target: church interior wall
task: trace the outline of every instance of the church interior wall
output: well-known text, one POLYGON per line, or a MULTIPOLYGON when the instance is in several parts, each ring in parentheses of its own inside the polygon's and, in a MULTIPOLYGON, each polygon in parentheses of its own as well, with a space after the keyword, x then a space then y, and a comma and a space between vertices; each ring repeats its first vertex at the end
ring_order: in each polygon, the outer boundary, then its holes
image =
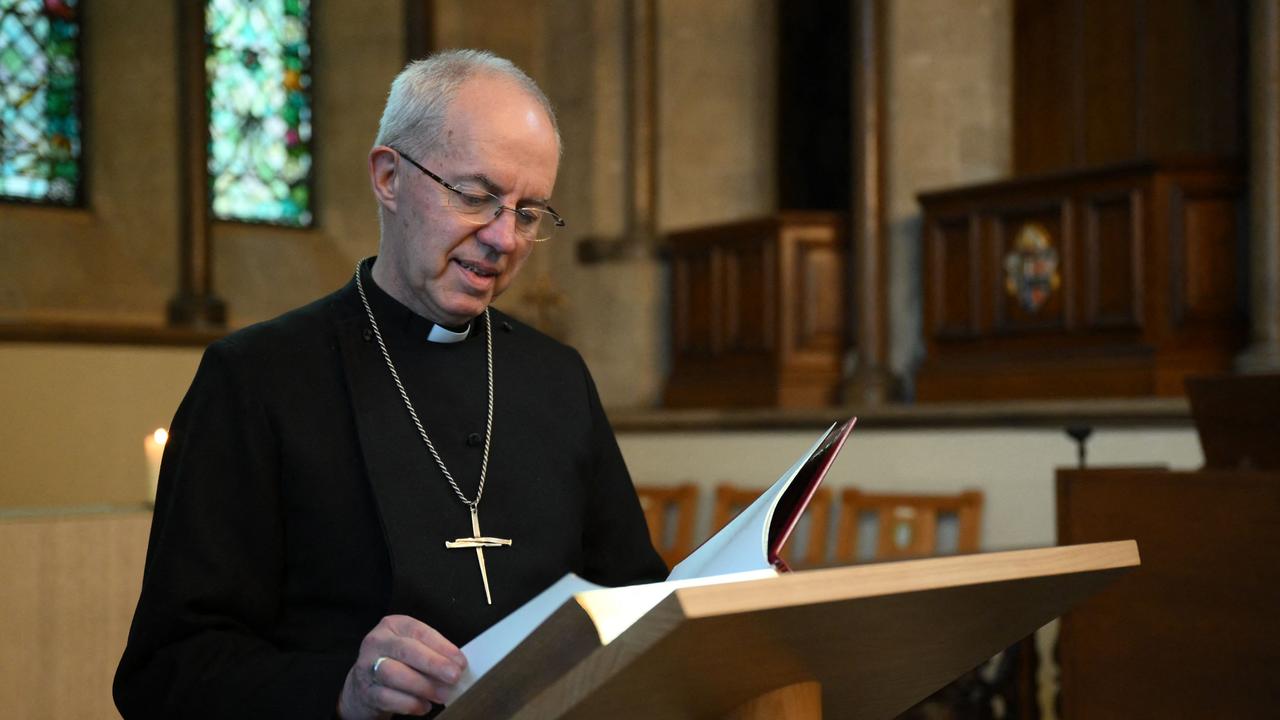
MULTIPOLYGON (((656 402, 666 373, 667 281, 662 262, 650 255, 584 265, 576 257, 578 240, 620 237, 626 200, 625 4, 577 0, 505 1, 480 14, 463 0, 439 0, 434 20, 435 46, 486 46, 526 66, 557 104, 566 145, 556 199, 573 225, 564 241, 541 246, 500 306, 539 323, 581 350, 609 408, 649 407, 656 402), (544 317, 535 314, 538 291, 560 297, 544 317)), ((0 312, 8 316, 109 317, 158 323, 173 289, 177 227, 174 113, 147 110, 176 107, 172 42, 154 28, 173 25, 170 4, 147 0, 144 24, 118 0, 105 0, 92 14, 93 41, 87 44, 91 207, 83 211, 0 205, 0 312), (124 65, 107 60, 125 55, 138 61, 124 65)), ((893 361, 897 370, 909 366, 918 352, 918 210, 915 192, 999 175, 1009 169, 1011 0, 980 0, 960 6, 943 0, 901 0, 887 5, 888 208, 892 265, 893 361)), ((393 0, 372 3, 322 3, 316 5, 317 229, 301 231, 218 223, 214 235, 218 293, 229 302, 233 325, 261 319, 326 292, 344 281, 354 259, 376 250, 376 215, 363 165, 388 80, 402 64, 404 36, 402 7, 393 0)), ((665 231, 770 213, 776 210, 773 5, 719 0, 701 3, 657 2, 657 229, 665 231)), ((0 446, 13 449, 0 482, 0 507, 133 504, 146 498, 142 437, 169 421, 199 359, 199 349, 13 344, 0 346, 4 385, 0 446)), ((1065 439, 1055 432, 1031 442, 1019 431, 994 430, 971 443, 1014 464, 995 466, 979 454, 938 467, 901 465, 916 454, 888 442, 950 443, 964 438, 947 432, 898 430, 882 435, 863 427, 867 447, 858 449, 858 470, 832 478, 839 483, 873 478, 872 489, 944 490, 972 484, 988 491, 987 538, 998 546, 1052 542, 1051 468, 1074 461, 1065 439), (1042 457, 1034 469, 1015 464, 1042 457)), ((696 475, 706 491, 721 477, 765 483, 808 443, 808 434, 777 431, 756 437, 733 433, 661 434, 623 433, 620 440, 640 482, 669 482, 696 475)), ((1198 447, 1189 432, 1160 431, 1150 440, 1095 461, 1193 463, 1198 447)), ((1102 449, 1113 435, 1103 432, 1093 442, 1102 449)))

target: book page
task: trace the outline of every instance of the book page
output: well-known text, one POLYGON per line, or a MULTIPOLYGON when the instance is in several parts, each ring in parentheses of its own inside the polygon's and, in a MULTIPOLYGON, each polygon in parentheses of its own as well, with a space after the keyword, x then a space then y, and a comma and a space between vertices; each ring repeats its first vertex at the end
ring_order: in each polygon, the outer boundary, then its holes
POLYGON ((558 581, 460 648, 468 662, 468 666, 452 689, 442 692, 446 704, 461 694, 509 653, 556 610, 578 592, 609 589, 589 581, 569 572, 558 581))
POLYGON ((778 500, 800 471, 823 445, 830 433, 830 427, 791 468, 719 532, 705 542, 672 570, 667 580, 679 580, 712 575, 741 572, 772 567, 768 558, 768 531, 774 508, 778 500))
POLYGON ((749 572, 737 573, 705 578, 693 578, 676 582, 668 581, 613 588, 598 585, 570 573, 465 645, 461 648, 468 661, 468 666, 454 687, 442 693, 447 704, 467 690, 567 601, 574 599, 591 618, 598 632, 602 646, 609 643, 675 590, 684 587, 753 580, 776 576, 776 571, 769 567, 749 572))
MULTIPOLYGON (((594 622, 602 646, 608 644, 677 588, 725 582, 736 582, 774 576, 778 573, 769 562, 768 547, 771 521, 779 502, 797 476, 803 471, 808 475, 824 472, 829 462, 819 470, 805 469, 816 456, 829 451, 838 452, 838 444, 832 449, 833 424, 784 474, 726 526, 674 568, 665 582, 610 588, 591 583, 571 572, 464 646, 462 650, 468 661, 468 667, 456 685, 444 693, 446 703, 461 695, 566 602, 573 597, 594 622)), ((847 435, 852 421, 840 427, 839 437, 847 435)), ((795 504, 801 511, 808 497, 795 504)))

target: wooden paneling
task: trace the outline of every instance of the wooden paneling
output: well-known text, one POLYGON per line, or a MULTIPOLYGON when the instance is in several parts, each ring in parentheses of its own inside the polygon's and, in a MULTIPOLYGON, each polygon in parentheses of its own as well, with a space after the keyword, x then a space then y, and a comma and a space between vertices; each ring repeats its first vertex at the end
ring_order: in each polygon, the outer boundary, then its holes
POLYGON ((1231 311, 1236 299, 1237 234, 1241 229, 1238 224, 1240 211, 1236 197, 1211 190, 1207 193, 1183 192, 1174 237, 1180 246, 1182 275, 1179 287, 1185 320, 1211 320, 1231 311))
POLYGON ((749 353, 767 352, 773 345, 774 341, 770 334, 773 311, 767 300, 773 296, 768 269, 772 265, 774 249, 769 243, 767 237, 754 237, 744 244, 716 249, 723 262, 721 273, 725 280, 720 298, 724 316, 721 330, 725 338, 724 351, 731 353, 749 353))
POLYGON ((1160 0, 1014 0, 1014 167, 1019 175, 1075 170, 1137 160, 1195 156, 1240 157, 1245 139, 1245 0, 1160 0))
POLYGON ((117 718, 111 695, 112 678, 123 649, 140 589, 151 515, 142 511, 85 516, 0 520, 0 576, 3 580, 0 610, 0 705, 6 718, 117 718))
POLYGON ((1083 256, 1085 305, 1085 325, 1093 331, 1111 328, 1138 329, 1141 323, 1142 276, 1140 262, 1142 256, 1143 234, 1142 210, 1144 206, 1142 191, 1136 190, 1092 197, 1085 200, 1083 210, 1085 215, 1083 256))
POLYGON ((1073 27, 1082 34, 1077 37, 1068 36, 1080 62, 1068 68, 1080 86, 1076 132, 1081 133, 1082 154, 1077 167, 1090 167, 1134 159, 1139 156, 1137 144, 1140 108, 1135 90, 1140 82, 1142 69, 1130 60, 1138 55, 1140 39, 1139 3, 1125 0, 1081 0, 1077 11, 1079 20, 1073 27))
POLYGON ((711 314, 716 305, 713 301, 714 285, 710 280, 713 276, 712 247, 694 248, 673 260, 675 322, 673 328, 676 351, 688 355, 710 355, 716 343, 716 329, 711 314), (704 278, 703 282, 695 282, 694 278, 704 278))
POLYGON ((920 400, 947 400, 1180 395, 1184 375, 1224 372, 1243 341, 1244 329, 1237 249, 1243 244, 1240 216, 1244 190, 1239 168, 1230 163, 1138 163, 1082 172, 1001 182, 923 195, 926 358, 916 380, 920 400), (1018 254, 1019 237, 1033 227, 1045 235, 1050 253, 1018 254), (1039 291, 1019 290, 1019 272, 1026 286, 1039 291))
POLYGON ((1259 718, 1273 716, 1280 700, 1280 626, 1274 615, 1280 604, 1280 474, 1253 472, 1171 472, 1149 469, 1060 470, 1057 475, 1058 542, 1064 544, 1136 538, 1142 558, 1142 568, 1063 616, 1060 638, 1061 712, 1064 720, 1103 718, 1259 718))
POLYGON ((841 216, 835 213, 787 212, 777 217, 675 233, 669 238, 673 270, 673 365, 664 396, 667 406, 825 406, 836 401, 846 325, 845 277, 845 249, 841 216))
POLYGON ((929 294, 932 310, 932 331, 935 336, 956 339, 974 336, 979 331, 978 296, 979 287, 978 276, 980 265, 975 240, 979 234, 971 227, 971 219, 967 216, 936 219, 926 226, 930 251, 925 254, 931 259, 927 267, 927 285, 941 290, 929 294))
POLYGON ((783 267, 789 286, 794 289, 784 297, 784 319, 793 319, 788 337, 790 341, 784 350, 796 356, 816 354, 819 359, 842 351, 844 311, 843 275, 844 267, 842 250, 830 243, 830 234, 821 227, 816 233, 811 230, 807 233, 784 230, 789 236, 783 239, 782 246, 787 259, 783 267))
POLYGON ((1083 150, 1075 145, 1081 134, 1074 131, 1079 115, 1079 85, 1073 82, 1076 65, 1074 40, 1079 34, 1075 29, 1078 20, 1077 3, 1072 1, 1042 2, 1035 0, 1014 0, 1014 45, 1013 130, 1015 171, 1020 174, 1043 172, 1052 169, 1074 167, 1083 150))

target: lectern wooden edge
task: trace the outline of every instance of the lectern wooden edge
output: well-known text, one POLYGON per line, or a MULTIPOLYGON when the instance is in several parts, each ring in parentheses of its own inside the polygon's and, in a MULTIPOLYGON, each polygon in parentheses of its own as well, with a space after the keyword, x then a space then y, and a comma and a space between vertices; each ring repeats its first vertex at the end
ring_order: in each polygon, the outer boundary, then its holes
POLYGON ((770 579, 678 589, 613 641, 603 646, 590 616, 575 600, 569 601, 441 715, 441 719, 488 718, 734 718, 891 718, 949 681, 1059 615, 1140 562, 1135 541, 1115 542, 918 560, 799 572, 770 579))

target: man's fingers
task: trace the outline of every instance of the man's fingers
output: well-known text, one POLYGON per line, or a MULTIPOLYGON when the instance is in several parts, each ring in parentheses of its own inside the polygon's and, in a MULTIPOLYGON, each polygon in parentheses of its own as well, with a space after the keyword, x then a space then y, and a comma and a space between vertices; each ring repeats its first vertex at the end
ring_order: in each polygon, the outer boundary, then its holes
POLYGON ((421 672, 392 658, 388 658, 382 662, 374 676, 375 684, 397 690, 411 696, 438 703, 443 703, 443 698, 440 693, 438 684, 432 681, 421 672))
MULTIPOLYGON (((430 702, 392 687, 378 684, 369 689, 368 694, 373 706, 382 711, 405 715, 424 715, 431 710, 432 706, 430 702)), ((379 668, 380 675, 383 668, 379 668)))
POLYGON ((462 653, 457 647, 435 629, 428 625, 411 617, 410 616, 387 616, 389 630, 400 636, 412 638, 445 656, 462 658, 462 653))
POLYGON ((388 616, 384 620, 388 629, 399 638, 409 641, 397 647, 410 648, 416 645, 426 649, 429 653, 422 655, 406 649, 406 655, 400 658, 408 664, 421 670, 454 682, 456 677, 451 679, 442 674, 431 672, 432 667, 444 672, 449 664, 459 673, 466 668, 466 658, 459 649, 433 628, 413 618, 406 616, 388 616), (418 665, 420 661, 426 665, 418 665))
MULTIPOLYGON (((461 675, 463 668, 457 661, 414 639, 398 636, 388 641, 384 654, 410 669, 428 677, 437 678, 447 684, 455 684, 461 675)), ((384 662, 384 669, 388 663, 384 662)))

